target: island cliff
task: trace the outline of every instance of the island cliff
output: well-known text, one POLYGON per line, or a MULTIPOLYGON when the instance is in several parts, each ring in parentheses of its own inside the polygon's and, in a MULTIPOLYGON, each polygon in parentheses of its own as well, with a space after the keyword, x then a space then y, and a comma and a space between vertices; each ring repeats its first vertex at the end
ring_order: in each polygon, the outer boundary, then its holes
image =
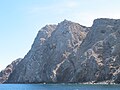
POLYGON ((118 19, 114 19, 100 18, 95 20, 94 19, 93 25, 90 27, 83 26, 77 23, 65 20, 57 25, 47 25, 40 30, 39 31, 30 50, 29 51, 22 60, 18 63, 6 82, 7 83, 76 83, 93 82, 95 83, 104 81, 108 81, 112 83, 120 83, 120 20, 118 19))

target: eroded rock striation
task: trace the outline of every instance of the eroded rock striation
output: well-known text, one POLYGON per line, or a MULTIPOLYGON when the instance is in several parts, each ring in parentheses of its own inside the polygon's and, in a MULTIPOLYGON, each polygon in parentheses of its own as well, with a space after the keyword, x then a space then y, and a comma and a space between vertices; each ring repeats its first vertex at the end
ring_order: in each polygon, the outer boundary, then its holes
POLYGON ((24 58, 19 63, 11 74, 7 81, 7 83, 43 83, 41 82, 50 83, 66 83, 77 82, 75 83, 91 82, 98 83, 96 82, 108 81, 112 83, 120 83, 120 49, 119 51, 120 45, 120 20, 118 19, 114 19, 101 18, 94 20, 93 24, 91 27, 87 27, 80 25, 80 24, 65 20, 57 25, 47 25, 40 30, 31 48, 31 49, 24 58))

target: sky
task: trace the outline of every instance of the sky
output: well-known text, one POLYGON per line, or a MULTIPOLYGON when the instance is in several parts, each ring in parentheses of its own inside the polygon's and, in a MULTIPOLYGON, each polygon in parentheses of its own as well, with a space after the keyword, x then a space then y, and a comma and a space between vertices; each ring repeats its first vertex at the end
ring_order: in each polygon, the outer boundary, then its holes
POLYGON ((47 24, 56 24, 64 20, 65 19, 75 22, 79 23, 82 25, 87 26, 91 26, 93 22, 94 19, 99 18, 110 18, 119 19, 120 17, 120 0, 0 0, 0 70, 4 69, 10 63, 18 58, 23 58, 27 53, 30 49, 35 37, 40 29, 41 28, 47 24))

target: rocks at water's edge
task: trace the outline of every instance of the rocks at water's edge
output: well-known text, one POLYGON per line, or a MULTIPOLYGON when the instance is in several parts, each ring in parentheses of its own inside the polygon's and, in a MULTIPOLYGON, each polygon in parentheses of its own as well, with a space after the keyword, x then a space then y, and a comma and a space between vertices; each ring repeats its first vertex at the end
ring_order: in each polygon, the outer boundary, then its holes
POLYGON ((120 83, 120 52, 119 47, 120 49, 120 20, 118 19, 113 19, 102 18, 94 20, 93 24, 91 27, 87 27, 80 25, 80 24, 65 20, 57 25, 47 25, 40 30, 31 48, 31 49, 23 59, 18 64, 10 75, 6 83, 40 83, 44 82, 47 83, 70 83, 77 82, 75 83, 92 82, 96 83, 99 82, 108 81, 111 83, 120 83))
POLYGON ((8 78, 15 68, 18 63, 23 59, 19 58, 14 61, 3 70, 0 72, 0 83, 4 83, 8 78))

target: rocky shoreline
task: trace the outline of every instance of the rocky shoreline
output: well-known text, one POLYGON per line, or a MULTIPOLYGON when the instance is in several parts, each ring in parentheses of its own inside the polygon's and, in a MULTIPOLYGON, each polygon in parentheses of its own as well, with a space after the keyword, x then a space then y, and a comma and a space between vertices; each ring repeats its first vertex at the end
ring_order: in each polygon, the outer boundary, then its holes
POLYGON ((16 65, 23 59, 19 58, 15 60, 10 64, 3 70, 0 72, 0 84, 6 82, 6 81, 9 77, 11 73, 12 73, 16 66, 16 65))

